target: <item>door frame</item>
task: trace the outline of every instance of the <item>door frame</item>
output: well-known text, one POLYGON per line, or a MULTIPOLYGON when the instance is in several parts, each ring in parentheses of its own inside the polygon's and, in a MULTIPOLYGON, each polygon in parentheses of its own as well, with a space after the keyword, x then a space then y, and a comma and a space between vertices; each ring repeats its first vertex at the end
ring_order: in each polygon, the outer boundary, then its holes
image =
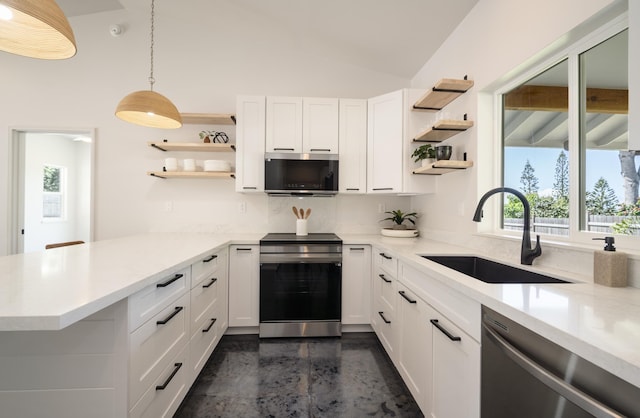
POLYGON ((95 156, 96 128, 53 128, 49 129, 40 127, 10 127, 8 148, 9 160, 9 165, 8 169, 9 177, 8 199, 7 254, 17 254, 23 252, 23 235, 21 230, 24 224, 24 149, 24 141, 26 133, 59 134, 82 134, 91 138, 90 151, 90 176, 89 233, 90 241, 94 240, 95 186, 95 156))

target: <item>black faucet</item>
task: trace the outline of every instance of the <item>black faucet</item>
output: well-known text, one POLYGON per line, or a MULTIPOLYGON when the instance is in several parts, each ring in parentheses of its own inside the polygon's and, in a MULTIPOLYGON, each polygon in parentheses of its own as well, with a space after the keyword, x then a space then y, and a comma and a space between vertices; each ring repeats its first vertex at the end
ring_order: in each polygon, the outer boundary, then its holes
POLYGON ((484 194, 479 201, 474 214, 473 221, 480 222, 482 215, 482 208, 486 200, 493 194, 506 192, 515 195, 522 202, 524 209, 524 217, 523 236, 521 250, 521 264, 526 265, 532 265, 533 260, 537 257, 541 255, 540 236, 536 234, 536 245, 535 249, 531 249, 530 228, 530 206, 525 196, 517 190, 505 187, 491 189, 484 194))

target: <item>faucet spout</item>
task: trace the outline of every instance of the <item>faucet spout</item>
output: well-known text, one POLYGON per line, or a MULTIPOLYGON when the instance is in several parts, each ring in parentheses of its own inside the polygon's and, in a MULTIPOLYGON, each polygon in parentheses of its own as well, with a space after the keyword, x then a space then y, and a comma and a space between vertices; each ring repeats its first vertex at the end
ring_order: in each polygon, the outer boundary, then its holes
POLYGON ((535 248, 531 248, 530 227, 530 207, 529 203, 524 195, 516 189, 504 187, 491 189, 480 198, 473 217, 473 221, 480 222, 482 217, 482 209, 487 199, 494 194, 499 193, 509 193, 514 195, 522 202, 524 209, 524 215, 523 236, 521 250, 521 264, 526 265, 532 265, 533 261, 536 257, 540 256, 542 252, 540 244, 540 236, 536 234, 536 244, 535 248))

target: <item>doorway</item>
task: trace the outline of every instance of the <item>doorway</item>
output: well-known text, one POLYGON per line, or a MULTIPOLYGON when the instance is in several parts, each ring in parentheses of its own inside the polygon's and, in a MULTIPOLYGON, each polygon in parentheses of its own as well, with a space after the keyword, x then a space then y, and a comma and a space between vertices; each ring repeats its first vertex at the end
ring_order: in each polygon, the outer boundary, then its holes
POLYGON ((14 129, 11 133, 13 161, 11 183, 11 202, 10 253, 23 253, 44 250, 47 244, 79 240, 87 242, 92 240, 93 209, 92 201, 94 130, 70 130, 14 129))

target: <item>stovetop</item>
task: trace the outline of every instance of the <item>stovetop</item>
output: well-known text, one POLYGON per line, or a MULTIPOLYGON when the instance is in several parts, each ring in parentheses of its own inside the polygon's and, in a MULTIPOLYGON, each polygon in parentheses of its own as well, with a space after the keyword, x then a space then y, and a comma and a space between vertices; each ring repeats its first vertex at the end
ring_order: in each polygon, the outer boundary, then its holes
POLYGON ((318 243, 331 243, 342 244, 342 239, 333 233, 311 233, 305 236, 300 236, 293 233, 269 233, 260 240, 260 244, 289 243, 303 243, 307 244, 318 243))

